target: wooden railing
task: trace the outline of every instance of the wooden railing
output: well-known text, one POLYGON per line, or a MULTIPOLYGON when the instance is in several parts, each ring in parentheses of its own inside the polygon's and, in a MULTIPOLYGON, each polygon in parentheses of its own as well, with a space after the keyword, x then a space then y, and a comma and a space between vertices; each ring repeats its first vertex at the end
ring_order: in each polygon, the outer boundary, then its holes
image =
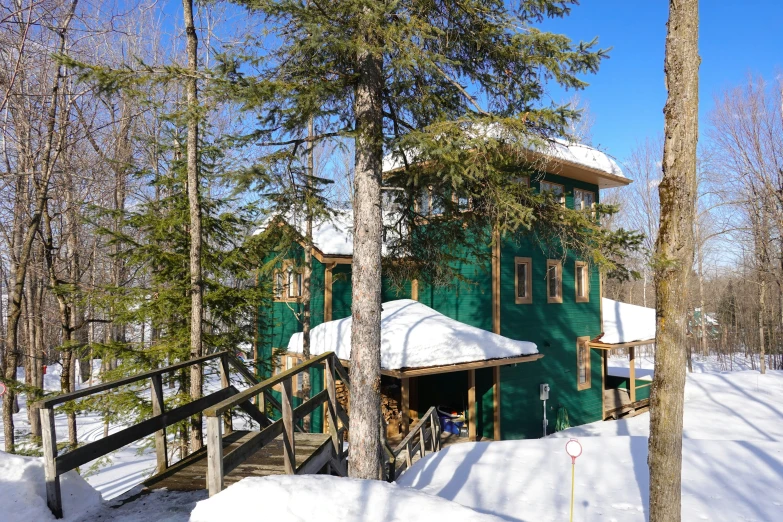
MULTIPOLYGON (((56 518, 62 518, 62 502, 59 477, 69 471, 131 443, 154 434, 157 465, 157 473, 163 472, 169 467, 167 451, 166 428, 240 393, 229 381, 229 366, 236 368, 245 377, 255 378, 240 361, 224 351, 188 360, 163 368, 100 384, 73 392, 45 398, 39 402, 41 421, 47 503, 56 518), (55 427, 54 406, 147 379, 150 380, 153 417, 105 437, 62 454, 58 455, 55 427), (202 364, 219 358, 221 389, 189 403, 169 410, 165 410, 162 381, 163 375, 197 364, 202 364)), ((237 404, 263 427, 271 424, 268 418, 246 398, 237 404)), ((230 417, 222 420, 227 431, 231 429, 230 417)))
POLYGON ((427 443, 431 452, 438 452, 441 448, 441 429, 436 409, 433 405, 411 429, 407 436, 393 449, 386 447, 385 451, 387 458, 384 468, 384 479, 391 483, 397 479, 403 472, 411 467, 414 456, 418 453, 422 459, 426 454, 427 443), (400 458, 401 454, 405 459, 400 458))
POLYGON ((211 497, 224 489, 224 476, 282 433, 284 470, 288 474, 301 474, 316 473, 328 464, 338 475, 347 476, 347 453, 343 451, 343 437, 349 425, 348 416, 337 400, 335 382, 335 372, 347 384, 347 373, 332 351, 311 359, 277 375, 258 383, 243 391, 209 407, 204 412, 207 419, 207 488, 211 497), (258 395, 263 395, 268 398, 271 388, 279 384, 282 388, 281 401, 274 407, 279 407, 281 418, 257 432, 240 446, 224 456, 222 443, 223 425, 221 418, 231 410, 258 395), (294 432, 298 421, 326 403, 331 444, 325 444, 311 455, 299 467, 296 463, 296 448, 294 432), (300 373, 321 364, 325 366, 325 388, 297 407, 293 409, 293 378, 300 373), (338 419, 342 426, 338 429, 338 419))

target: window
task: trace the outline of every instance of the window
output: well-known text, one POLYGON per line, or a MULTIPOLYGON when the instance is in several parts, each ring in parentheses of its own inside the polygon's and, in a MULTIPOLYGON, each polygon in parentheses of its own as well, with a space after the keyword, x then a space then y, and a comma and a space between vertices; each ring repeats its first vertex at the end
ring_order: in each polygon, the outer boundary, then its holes
POLYGON ((579 391, 591 388, 591 370, 589 337, 577 337, 577 388, 579 391))
POLYGON ((527 187, 530 187, 530 178, 527 176, 520 176, 512 178, 514 182, 519 183, 517 184, 523 185, 527 187))
POLYGON ((575 261, 575 296, 576 302, 589 302, 589 269, 587 263, 582 261, 575 261))
POLYGON ((595 205, 595 194, 592 192, 579 189, 574 189, 574 208, 577 210, 592 210, 595 205))
POLYGON ((277 301, 296 301, 301 297, 303 286, 303 274, 295 269, 293 260, 285 260, 282 264, 282 268, 273 272, 273 287, 274 299, 277 301))
POLYGON ((547 303, 562 303, 562 262, 559 260, 547 260, 547 273, 546 277, 547 281, 547 303))
POLYGON ((515 304, 532 304, 532 263, 531 258, 515 257, 515 304))
POLYGON ((565 193, 564 186, 559 184, 544 181, 540 181, 540 190, 542 194, 547 192, 552 193, 562 206, 565 206, 565 193))

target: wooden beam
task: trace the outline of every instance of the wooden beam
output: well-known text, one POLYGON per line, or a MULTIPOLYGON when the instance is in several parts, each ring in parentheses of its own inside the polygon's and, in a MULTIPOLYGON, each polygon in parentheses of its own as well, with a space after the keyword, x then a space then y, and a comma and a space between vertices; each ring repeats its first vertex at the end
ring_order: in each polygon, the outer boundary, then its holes
MULTIPOLYGON (((155 437, 156 459, 157 464, 156 469, 156 474, 162 472, 168 467, 167 450, 166 427, 155 432, 155 437)), ((153 416, 158 416, 163 414, 164 410, 164 398, 162 386, 162 379, 160 375, 156 375, 151 378, 151 395, 153 416)))
POLYGON ((333 272, 334 264, 329 264, 325 266, 324 285, 325 289, 324 298, 324 322, 332 321, 333 309, 333 272))
POLYGON ((292 386, 291 377, 282 382, 282 393, 281 398, 283 426, 283 457, 285 472, 290 475, 296 473, 295 445, 294 420, 292 405, 292 386))
POLYGON ((468 372, 468 425, 469 441, 477 441, 476 410, 476 395, 475 374, 475 370, 471 368, 468 372))
MULTIPOLYGON (((228 358, 228 354, 226 353, 219 358, 219 372, 221 384, 221 388, 228 388, 230 385, 230 370, 228 358)), ((229 410, 223 414, 224 424, 224 433, 229 435, 233 430, 231 412, 229 410)))
POLYGON ((543 358, 544 354, 534 354, 517 357, 480 361, 450 365, 402 370, 397 373, 397 377, 413 377, 460 371, 480 369, 513 364, 531 362, 543 358))
POLYGON ((502 440, 501 419, 501 396, 500 373, 500 366, 493 367, 493 437, 495 441, 502 440))
POLYGON ((410 379, 404 376, 401 380, 401 403, 400 407, 402 418, 402 422, 401 426, 403 435, 407 435, 409 433, 410 423, 410 379))
POLYGON ((600 355, 602 360, 602 383, 601 387, 602 401, 602 420, 606 419, 606 377, 608 373, 608 355, 607 351, 601 351, 600 355))
POLYGON ((627 348, 639 346, 655 344, 655 339, 649 339, 647 340, 637 341, 625 343, 609 344, 598 341, 590 341, 589 346, 594 349, 609 350, 621 348, 627 348))
POLYGON ((81 389, 74 392, 52 396, 44 399, 38 402, 38 407, 41 408, 51 407, 66 402, 125 385, 150 378, 155 375, 161 375, 167 373, 173 372, 179 369, 193 365, 202 363, 221 356, 227 352, 218 352, 216 353, 184 361, 167 367, 141 373, 135 376, 128 377, 112 381, 81 389))
POLYGON ((221 492, 224 486, 224 481, 222 435, 222 418, 213 416, 207 418, 207 488, 210 497, 221 492))
POLYGON ((411 282, 411 299, 415 301, 419 301, 419 283, 418 279, 413 279, 411 282))
POLYGON ((338 405, 336 393, 336 388, 334 374, 335 370, 334 365, 336 358, 330 358, 325 361, 325 388, 328 394, 327 408, 326 409, 328 416, 328 427, 332 442, 335 454, 339 457, 341 454, 341 446, 339 440, 339 436, 337 423, 338 419, 338 405))
POLYGON ((45 472, 45 483, 47 499, 47 505, 55 517, 59 519, 63 517, 60 483, 56 468, 56 463, 57 453, 55 423, 53 409, 44 407, 40 409, 42 436, 45 472))
POLYGON ((493 333, 500 334, 501 325, 500 310, 501 287, 500 282, 500 263, 501 259, 500 236, 499 229, 495 226, 492 233, 492 251, 491 268, 492 290, 492 315, 493 333))
POLYGON ((133 442, 150 435, 170 425, 185 419, 226 398, 238 392, 232 386, 213 393, 179 407, 166 411, 161 414, 124 429, 59 456, 56 460, 57 474, 61 475, 68 471, 133 442))
POLYGON ((629 391, 631 403, 636 403, 636 389, 635 366, 635 347, 629 347, 629 371, 630 369, 629 376, 630 374, 629 383, 629 391))

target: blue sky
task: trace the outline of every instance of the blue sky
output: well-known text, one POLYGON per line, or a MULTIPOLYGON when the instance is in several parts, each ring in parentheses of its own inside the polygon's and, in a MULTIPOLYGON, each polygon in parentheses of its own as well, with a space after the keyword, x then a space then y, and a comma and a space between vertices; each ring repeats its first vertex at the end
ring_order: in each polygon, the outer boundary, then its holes
MULTIPOLYGON (((662 111, 666 98, 663 69, 663 63, 668 3, 664 0, 583 0, 566 19, 547 21, 541 29, 565 34, 574 40, 589 40, 598 35, 600 46, 613 48, 597 75, 584 78, 591 84, 579 97, 588 102, 595 121, 593 128, 593 144, 623 161, 638 141, 661 134, 663 129, 662 111)), ((706 130, 707 116, 712 107, 715 94, 744 82, 749 74, 760 75, 770 81, 783 71, 783 2, 774 0, 735 2, 727 0, 701 0, 700 53, 702 60, 700 71, 700 107, 701 131, 706 130)), ((553 92, 554 96, 571 97, 553 92)))

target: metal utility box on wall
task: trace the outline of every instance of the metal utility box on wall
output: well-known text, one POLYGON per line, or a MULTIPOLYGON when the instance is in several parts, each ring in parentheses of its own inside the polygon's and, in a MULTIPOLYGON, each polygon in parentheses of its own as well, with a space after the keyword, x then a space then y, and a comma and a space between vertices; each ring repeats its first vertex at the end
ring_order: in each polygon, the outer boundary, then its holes
POLYGON ((545 401, 549 399, 550 384, 544 383, 540 385, 540 400, 545 401))

